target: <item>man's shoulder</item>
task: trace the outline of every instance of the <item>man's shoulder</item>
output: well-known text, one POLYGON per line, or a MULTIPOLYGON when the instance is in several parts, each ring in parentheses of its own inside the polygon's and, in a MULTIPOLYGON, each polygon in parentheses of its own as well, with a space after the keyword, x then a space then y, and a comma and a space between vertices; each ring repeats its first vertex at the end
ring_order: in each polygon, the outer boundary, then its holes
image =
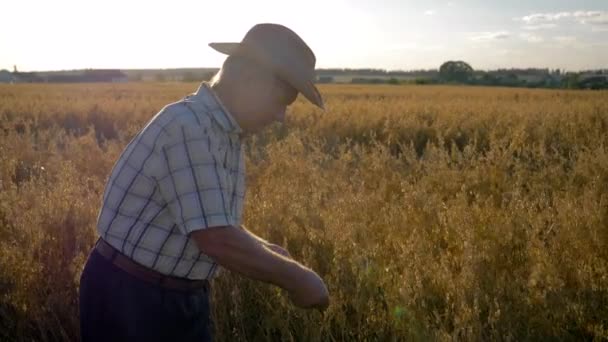
POLYGON ((167 133, 176 132, 180 131, 185 128, 190 128, 195 127, 199 129, 211 128, 211 121, 208 114, 194 109, 189 103, 188 99, 184 97, 184 99, 168 104, 154 117, 151 123, 160 127, 167 133))

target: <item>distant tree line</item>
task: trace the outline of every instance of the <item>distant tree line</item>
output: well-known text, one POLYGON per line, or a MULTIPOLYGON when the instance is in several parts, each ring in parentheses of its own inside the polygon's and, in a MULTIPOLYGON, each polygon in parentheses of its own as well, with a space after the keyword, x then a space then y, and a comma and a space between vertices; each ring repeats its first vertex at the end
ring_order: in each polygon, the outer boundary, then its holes
POLYGON ((600 70, 577 72, 570 72, 563 74, 560 69, 553 70, 545 69, 501 69, 494 71, 474 71, 472 67, 467 63, 463 61, 447 61, 440 66, 439 73, 439 81, 442 83, 453 83, 477 85, 492 86, 555 88, 580 89, 608 89, 608 70, 600 70))
MULTIPOLYGON (((598 70, 588 70, 576 72, 565 72, 559 69, 537 68, 517 69, 475 70, 471 65, 464 61, 446 61, 437 69, 410 70, 406 71, 402 70, 334 68, 316 69, 317 83, 343 83, 347 82, 359 84, 417 84, 421 85, 432 84, 460 84, 490 86, 543 88, 588 89, 608 89, 608 69, 598 70)), ((219 69, 215 68, 181 68, 179 69, 142 69, 122 70, 127 81, 186 82, 197 82, 210 80, 219 69)), ((78 70, 54 72, 34 72, 26 73, 18 72, 15 66, 15 71, 11 73, 5 70, 1 70, 3 77, 13 79, 19 82, 42 82, 46 81, 61 82, 84 81, 88 80, 82 75, 90 75, 91 70, 78 70)), ((108 76, 105 69, 103 77, 108 76)))
POLYGON ((325 69, 316 69, 316 73, 318 77, 329 76, 356 75, 361 76, 374 76, 383 77, 390 76, 388 77, 397 76, 412 76, 414 75, 424 77, 435 77, 437 74, 437 70, 430 69, 430 70, 425 69, 404 71, 404 70, 368 69, 333 68, 327 68, 325 69))
POLYGON ((491 86, 541 88, 588 89, 608 89, 608 70, 589 70, 577 72, 564 72, 559 69, 540 68, 483 70, 475 70, 466 61, 445 61, 438 70, 390 71, 378 69, 322 69, 317 71, 319 83, 334 83, 334 77, 346 75, 353 75, 350 83, 367 84, 459 84, 491 86))

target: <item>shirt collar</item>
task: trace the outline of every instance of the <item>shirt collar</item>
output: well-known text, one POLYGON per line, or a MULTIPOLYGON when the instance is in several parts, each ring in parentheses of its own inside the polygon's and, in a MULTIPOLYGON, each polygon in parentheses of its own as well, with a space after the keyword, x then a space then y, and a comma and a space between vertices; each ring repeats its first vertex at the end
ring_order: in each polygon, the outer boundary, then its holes
POLYGON ((196 100, 215 120, 227 133, 236 134, 242 133, 242 130, 239 125, 231 114, 225 107, 215 92, 211 88, 207 82, 203 82, 191 98, 196 100))

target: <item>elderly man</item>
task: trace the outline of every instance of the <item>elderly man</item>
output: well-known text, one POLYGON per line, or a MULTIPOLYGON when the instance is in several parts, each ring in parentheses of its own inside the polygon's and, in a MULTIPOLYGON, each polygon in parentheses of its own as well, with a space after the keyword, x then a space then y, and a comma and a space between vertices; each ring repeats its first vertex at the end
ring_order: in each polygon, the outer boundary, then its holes
POLYGON ((97 226, 100 237, 89 257, 81 277, 80 297, 81 335, 83 341, 212 341, 209 301, 209 283, 220 266, 248 277, 284 288, 297 307, 324 309, 328 304, 328 291, 323 281, 315 272, 291 259, 287 251, 256 236, 241 225, 244 194, 244 161, 240 138, 244 134, 258 131, 274 121, 283 121, 286 109, 300 93, 317 106, 323 108, 322 98, 313 83, 315 56, 303 40, 288 28, 273 23, 253 26, 240 43, 211 43, 211 47, 228 56, 220 71, 210 83, 203 83, 195 93, 167 106, 151 119, 127 146, 114 167, 106 186, 97 226))

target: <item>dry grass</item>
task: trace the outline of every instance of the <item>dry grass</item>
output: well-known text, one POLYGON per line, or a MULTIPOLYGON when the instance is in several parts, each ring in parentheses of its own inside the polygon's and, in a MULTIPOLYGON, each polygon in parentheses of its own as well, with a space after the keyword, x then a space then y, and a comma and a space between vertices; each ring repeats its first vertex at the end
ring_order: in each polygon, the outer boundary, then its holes
MULTIPOLYGON (((288 247, 294 257, 317 270, 328 282, 333 302, 324 314, 295 309, 278 289, 224 272, 214 283, 214 311, 218 341, 251 340, 335 341, 440 340, 608 340, 608 93, 461 87, 323 86, 329 110, 323 115, 299 99, 285 127, 274 127, 248 141, 248 194, 244 221, 251 230, 288 247)), ((78 340, 77 282, 86 256, 96 237, 95 226, 105 179, 122 148, 144 123, 166 104, 196 89, 196 84, 131 84, 123 85, 34 85, 0 86, 0 340, 78 340)))

